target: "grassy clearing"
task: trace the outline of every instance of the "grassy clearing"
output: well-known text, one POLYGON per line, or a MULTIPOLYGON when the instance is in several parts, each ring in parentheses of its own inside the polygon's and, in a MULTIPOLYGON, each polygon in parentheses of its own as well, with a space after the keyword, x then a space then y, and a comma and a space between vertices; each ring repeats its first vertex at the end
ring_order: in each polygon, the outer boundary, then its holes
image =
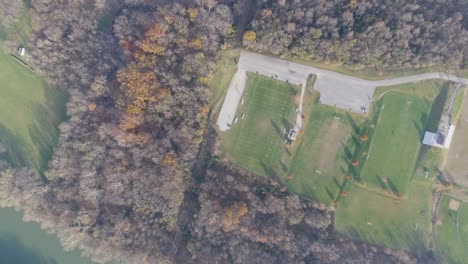
POLYGON ((66 96, 61 92, 47 85, 45 81, 19 64, 0 49, 0 141, 7 149, 7 158, 14 166, 30 166, 40 171, 44 169, 52 154, 52 148, 56 143, 59 132, 57 126, 65 117, 65 106, 66 96))
POLYGON ((253 74, 249 74, 246 88, 244 92, 245 101, 238 109, 238 113, 239 121, 229 130, 221 135, 224 145, 224 149, 236 163, 256 173, 266 176, 279 177, 283 165, 280 160, 284 146, 283 128, 291 127, 295 119, 294 106, 294 97, 299 91, 297 87, 268 78, 253 74), (241 119, 242 114, 245 114, 245 118, 241 119))
POLYGON ((420 251, 425 251, 427 247, 431 209, 431 200, 432 194, 430 186, 421 183, 419 184, 413 184, 407 193, 408 199, 404 200, 393 199, 381 194, 354 186, 349 187, 349 196, 341 200, 337 211, 335 224, 337 232, 353 239, 365 241, 382 245, 392 248, 402 248, 420 251))
POLYGON ((384 108, 381 112, 379 119, 376 125, 369 153, 368 159, 362 169, 361 174, 362 179, 376 187, 380 187, 384 189, 391 189, 393 193, 398 194, 405 193, 408 182, 414 170, 421 144, 421 137, 423 134, 426 121, 431 109, 431 104, 427 101, 416 96, 397 93, 388 93, 382 99, 382 104, 384 108))
POLYGON ((468 258, 468 253, 466 250, 468 246, 468 204, 456 199, 454 199, 460 202, 460 208, 456 211, 449 208, 449 203, 453 198, 445 193, 442 198, 438 213, 438 217, 439 223, 436 227, 436 237, 438 245, 438 251, 435 252, 446 262, 464 264, 468 258))

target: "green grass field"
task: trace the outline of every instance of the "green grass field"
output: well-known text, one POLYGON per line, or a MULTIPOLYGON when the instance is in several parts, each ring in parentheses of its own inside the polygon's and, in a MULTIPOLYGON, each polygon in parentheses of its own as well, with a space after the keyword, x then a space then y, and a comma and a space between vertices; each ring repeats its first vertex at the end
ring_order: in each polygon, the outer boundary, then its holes
POLYGON ((288 188, 306 197, 329 204, 335 200, 343 184, 351 158, 352 154, 355 150, 355 145, 351 137, 354 132, 352 128, 350 117, 343 112, 329 106, 318 104, 313 104, 309 113, 309 118, 304 129, 305 133, 301 137, 296 144, 298 144, 291 163, 291 167, 288 173, 294 177, 286 183, 288 188))
POLYGON ((282 135, 283 128, 292 126, 292 122, 295 122, 294 101, 294 97, 298 91, 298 88, 291 85, 268 78, 252 74, 249 74, 246 88, 244 92, 245 103, 239 106, 238 113, 239 120, 231 129, 226 132, 221 134, 224 144, 224 149, 233 159, 238 164, 256 173, 266 176, 279 177, 283 166, 281 159, 285 146, 283 142, 284 138, 282 135), (245 114, 245 118, 241 119, 242 114, 245 114))
POLYGON ((431 210, 431 200, 432 194, 430 186, 426 183, 420 183, 412 185, 407 194, 408 199, 404 200, 392 199, 380 193, 350 185, 348 188, 349 195, 341 200, 335 216, 336 218, 335 223, 336 231, 352 239, 360 240, 387 246, 391 248, 402 248, 423 251, 427 248, 431 210))
POLYGON ((456 211, 449 209, 449 203, 452 197, 446 194, 444 194, 442 198, 438 213, 438 219, 441 223, 436 226, 437 249, 436 252, 443 262, 463 264, 468 260, 468 204, 456 199, 455 200, 460 201, 460 208, 456 211))
POLYGON ((294 125, 296 114, 294 109, 299 89, 278 81, 250 73, 244 95, 245 100, 244 104, 239 106, 238 113, 239 117, 245 114, 244 120, 240 120, 229 130, 221 134, 224 149, 234 162, 241 166, 261 175, 273 177, 285 182, 289 189, 306 197, 330 204, 335 200, 341 188, 351 159, 350 155, 355 151, 354 142, 351 137, 354 132, 351 123, 355 121, 343 111, 339 111, 332 107, 316 103, 318 94, 307 92, 304 101, 304 111, 307 117, 303 124, 305 133, 299 135, 297 140, 291 145, 284 144, 283 128, 287 131, 294 125))
POLYGON ((430 217, 432 205, 432 180, 441 165, 444 152, 439 149, 431 149, 421 145, 422 135, 426 128, 436 128, 444 107, 449 96, 448 83, 441 81, 428 81, 391 87, 383 87, 378 89, 374 98, 379 98, 374 109, 375 113, 371 123, 376 125, 369 129, 370 140, 368 149, 361 150, 369 152, 369 160, 361 159, 363 166, 358 170, 365 185, 350 182, 344 189, 348 193, 348 197, 341 197, 339 206, 336 213, 336 231, 352 239, 368 241, 394 248, 404 248, 423 252, 427 250, 430 229, 430 217), (430 172, 430 178, 426 179, 424 171, 430 172), (402 194, 401 199, 396 196, 402 194))
POLYGON ((47 85, 45 81, 15 61, 11 56, 5 53, 0 49, 0 143, 5 146, 7 150, 5 157, 8 160, 15 166, 30 166, 40 171, 46 168, 48 161, 52 154, 52 148, 56 144, 59 132, 57 126, 65 117, 65 106, 66 96, 61 92, 47 85))
POLYGON ((396 194, 402 194, 406 192, 408 182, 413 173, 421 145, 421 141, 425 128, 426 122, 431 110, 431 103, 419 97, 395 92, 386 94, 382 99, 382 108, 372 139, 368 157, 361 171, 361 178, 365 181, 377 187, 381 187, 385 189, 390 189, 396 194))

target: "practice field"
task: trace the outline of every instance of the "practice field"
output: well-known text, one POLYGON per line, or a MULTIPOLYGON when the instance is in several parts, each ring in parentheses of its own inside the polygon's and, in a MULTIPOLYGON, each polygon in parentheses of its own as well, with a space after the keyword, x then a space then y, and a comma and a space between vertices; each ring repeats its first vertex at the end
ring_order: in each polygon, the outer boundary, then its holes
POLYGON ((287 183, 288 188, 309 198, 329 204, 336 198, 346 174, 347 169, 354 151, 353 143, 351 137, 353 131, 350 119, 351 117, 340 111, 328 106, 319 104, 312 105, 308 120, 304 129, 305 133, 295 144, 298 144, 291 165, 290 174, 292 178, 287 183))
POLYGON ((361 172, 362 179, 370 184, 385 189, 390 189, 395 195, 405 194, 408 182, 413 174, 421 145, 421 139, 425 129, 425 125, 431 110, 431 104, 429 101, 413 95, 405 94, 395 92, 391 92, 383 96, 381 105, 382 109, 373 134, 369 153, 361 172))
POLYGON ((436 253, 444 261, 442 262, 465 264, 468 258, 468 204, 454 198, 446 194, 444 194, 440 202, 440 205, 438 213, 438 222, 436 226, 436 238, 437 248, 436 253), (452 203, 452 208, 450 208, 450 203, 452 203))
POLYGON ((52 148, 56 144, 59 132, 57 126, 65 117, 65 106, 66 96, 54 88, 48 86, 43 79, 34 74, 14 60, 10 55, 6 54, 0 48, 0 143, 7 149, 6 154, 2 155, 15 166, 30 166, 40 171, 44 169, 52 154, 52 148))
POLYGON ((418 83, 379 88, 375 98, 380 98, 374 107, 375 115, 369 128, 370 148, 365 143, 360 151, 369 154, 369 160, 364 156, 359 160, 365 165, 357 170, 364 184, 360 184, 356 181, 349 181, 344 188, 347 193, 346 197, 340 197, 336 215, 336 231, 353 239, 368 241, 393 248, 404 248, 423 252, 427 250, 430 231, 430 222, 432 203, 432 191, 431 180, 435 175, 433 167, 439 167, 442 152, 421 147, 421 140, 422 134, 426 128, 436 129, 449 93, 447 82, 435 81, 427 81, 418 83), (429 170, 431 178, 427 178, 423 170, 429 170))
POLYGON ((407 199, 401 200, 388 197, 383 194, 354 186, 350 186, 349 194, 346 198, 342 198, 336 213, 336 219, 335 224, 337 232, 342 234, 352 239, 367 241, 393 248, 402 248, 423 251, 427 248, 429 233, 429 227, 431 212, 431 200, 432 194, 430 186, 423 183, 413 184, 407 193, 407 199))
POLYGON ((244 102, 238 108, 237 112, 238 122, 233 124, 231 129, 221 134, 224 149, 232 158, 239 165, 261 175, 276 177, 280 177, 281 172, 284 165, 281 160, 285 146, 284 142, 283 129, 289 130, 295 121, 295 101, 299 88, 289 84, 272 79, 253 74, 249 74, 245 91, 243 97, 244 102))

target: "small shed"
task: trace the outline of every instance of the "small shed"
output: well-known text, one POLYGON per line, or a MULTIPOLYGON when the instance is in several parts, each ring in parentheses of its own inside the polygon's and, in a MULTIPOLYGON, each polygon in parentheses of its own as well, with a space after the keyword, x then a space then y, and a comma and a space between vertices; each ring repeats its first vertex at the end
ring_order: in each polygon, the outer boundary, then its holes
POLYGON ((26 51, 24 47, 20 46, 17 51, 20 56, 24 56, 26 52, 26 51))
POLYGON ((427 131, 426 131, 423 139, 423 143, 424 145, 433 146, 437 146, 438 144, 439 135, 438 133, 434 133, 427 131))
POLYGON ((298 132, 294 129, 290 129, 289 133, 288 134, 288 140, 293 141, 295 141, 297 137, 298 132))

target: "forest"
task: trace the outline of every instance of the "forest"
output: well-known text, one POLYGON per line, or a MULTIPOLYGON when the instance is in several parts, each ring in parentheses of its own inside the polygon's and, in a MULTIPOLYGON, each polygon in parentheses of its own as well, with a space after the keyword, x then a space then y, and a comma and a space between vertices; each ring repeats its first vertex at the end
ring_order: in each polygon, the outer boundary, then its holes
MULTIPOLYGON (((224 164, 213 154, 219 143, 210 124, 210 91, 207 85, 221 51, 230 48, 243 48, 256 51, 353 65, 357 64, 387 68, 441 66, 462 70, 468 62, 468 2, 461 0, 444 1, 434 0, 393 1, 387 0, 277 0, 192 0, 180 1, 118 0, 31 0, 28 9, 33 30, 29 40, 35 69, 69 94, 67 121, 60 125, 60 139, 46 172, 47 181, 31 168, 16 168, 2 161, 0 165, 0 205, 21 208, 27 216, 58 235, 65 248, 79 248, 99 262, 115 259, 128 263, 433 263, 433 254, 389 249, 367 243, 347 240, 333 234, 333 211, 319 203, 306 200, 289 192, 279 183, 224 164)), ((0 0, 0 13, 4 27, 19 17, 21 6, 0 0)))

